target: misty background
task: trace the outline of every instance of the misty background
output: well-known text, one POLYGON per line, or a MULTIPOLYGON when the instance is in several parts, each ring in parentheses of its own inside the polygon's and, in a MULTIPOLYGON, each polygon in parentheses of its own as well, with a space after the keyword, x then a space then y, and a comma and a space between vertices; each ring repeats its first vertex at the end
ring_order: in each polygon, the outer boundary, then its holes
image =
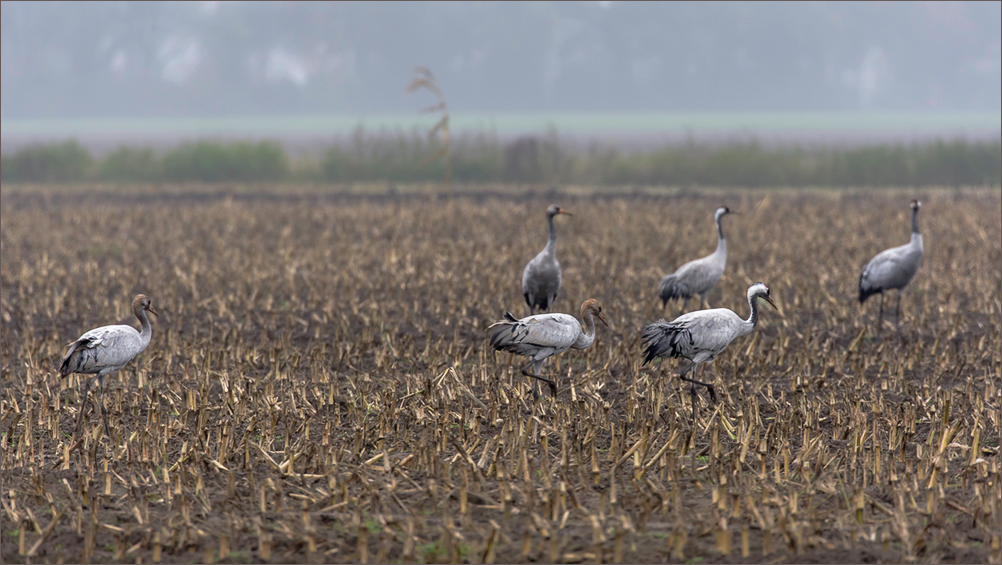
POLYGON ((269 169, 253 178, 343 181, 456 177, 472 181, 494 180, 726 184, 997 183, 1002 119, 1002 2, 13 2, 0 3, 0 108, 5 180, 192 180, 247 179, 247 170, 269 169), (428 91, 404 92, 416 66, 430 67, 448 102, 453 149, 448 163, 427 164, 427 156, 442 153, 445 138, 427 139, 426 134, 441 116, 418 111, 438 101, 428 91))
POLYGON ((414 112, 416 103, 401 92, 414 66, 423 64, 433 70, 454 112, 762 112, 791 111, 998 112, 1002 99, 1000 2, 641 2, 327 2, 2 2, 0 61, 0 116, 7 121, 28 118, 237 116, 414 112))

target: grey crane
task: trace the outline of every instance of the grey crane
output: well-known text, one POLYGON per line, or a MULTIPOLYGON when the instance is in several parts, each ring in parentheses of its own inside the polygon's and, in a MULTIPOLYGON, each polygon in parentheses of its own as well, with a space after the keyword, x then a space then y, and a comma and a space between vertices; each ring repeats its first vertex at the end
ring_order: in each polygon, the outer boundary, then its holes
POLYGON ((149 297, 143 294, 137 294, 132 303, 132 310, 141 323, 141 332, 128 325, 109 325, 90 330, 69 344, 59 370, 62 378, 74 373, 96 375, 87 380, 84 386, 84 396, 80 408, 76 429, 80 426, 89 391, 94 381, 98 381, 102 392, 101 405, 106 434, 110 437, 110 430, 104 398, 104 380, 106 376, 121 369, 146 348, 151 340, 152 331, 146 311, 158 316, 149 297))
POLYGON ((859 283, 859 303, 864 303, 872 294, 881 293, 881 298, 878 325, 882 319, 884 296, 885 290, 898 289, 896 314, 898 329, 900 322, 900 310, 901 294, 905 286, 911 281, 920 265, 924 250, 922 236, 919 230, 917 217, 922 202, 913 199, 910 204, 911 213, 911 239, 908 244, 883 251, 872 258, 860 274, 859 283))
POLYGON ((721 222, 723 215, 734 213, 727 207, 720 207, 715 211, 714 218, 717 227, 718 241, 716 249, 711 255, 685 263, 673 273, 664 276, 661 280, 659 286, 659 296, 662 300, 662 309, 666 306, 668 301, 678 298, 683 298, 683 312, 689 298, 696 294, 700 295, 700 307, 704 305, 706 297, 720 279, 725 269, 727 256, 727 246, 721 222))
POLYGON ((681 315, 671 322, 663 320, 647 325, 641 338, 645 348, 644 365, 656 358, 681 357, 691 362, 679 375, 682 380, 691 383, 691 393, 695 401, 697 384, 706 387, 711 397, 715 401, 714 386, 685 375, 691 371, 694 376, 697 366, 705 362, 711 362, 735 339, 751 332, 757 323, 759 314, 757 299, 763 299, 775 308, 768 285, 757 281, 747 289, 747 298, 751 312, 747 321, 729 309, 721 308, 696 311, 681 315))
POLYGON ((561 286, 561 269, 556 257, 556 233, 554 223, 554 217, 559 214, 573 215, 556 205, 550 205, 546 212, 549 229, 549 235, 547 243, 543 250, 538 254, 525 266, 522 277, 522 290, 531 315, 537 306, 544 311, 548 310, 555 300, 561 286))
MULTIPOLYGON (((581 305, 580 316, 586 328, 572 315, 560 313, 537 314, 517 320, 510 312, 506 312, 504 319, 489 326, 491 348, 500 351, 507 351, 530 358, 529 362, 521 368, 521 374, 549 384, 552 393, 555 397, 557 392, 555 382, 539 375, 543 362, 550 357, 564 352, 571 348, 586 349, 593 344, 596 332, 595 317, 608 325, 601 313, 603 308, 596 299, 588 299, 581 305), (527 371, 531 366, 533 373, 527 371)), ((534 382, 533 395, 538 398, 538 382, 534 382)))

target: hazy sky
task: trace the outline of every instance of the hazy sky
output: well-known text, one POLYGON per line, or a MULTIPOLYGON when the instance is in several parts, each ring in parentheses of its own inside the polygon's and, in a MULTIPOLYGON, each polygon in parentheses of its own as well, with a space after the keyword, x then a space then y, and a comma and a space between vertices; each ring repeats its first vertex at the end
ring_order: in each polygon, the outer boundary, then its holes
POLYGON ((412 113, 419 104, 403 91, 415 65, 428 65, 437 76, 454 112, 698 112, 801 111, 994 112, 1002 105, 1000 2, 728 3, 539 2, 415 3, 177 2, 4 2, 2 6, 0 115, 3 119, 172 116, 265 116, 382 113, 412 113))

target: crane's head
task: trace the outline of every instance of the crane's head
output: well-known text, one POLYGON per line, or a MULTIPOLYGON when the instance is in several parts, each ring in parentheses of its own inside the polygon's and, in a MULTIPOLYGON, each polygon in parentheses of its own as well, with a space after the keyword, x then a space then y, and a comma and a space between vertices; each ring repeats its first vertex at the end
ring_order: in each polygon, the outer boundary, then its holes
POLYGON ((589 313, 593 315, 603 322, 608 327, 609 325, 606 320, 602 317, 602 305, 595 299, 591 298, 586 300, 581 307, 581 317, 583 321, 589 313))
POLYGON ((913 199, 910 204, 910 209, 917 212, 920 208, 921 207, 921 203, 918 199, 913 199))
POLYGON ((567 211, 556 205, 550 205, 547 210, 547 217, 551 218, 558 214, 573 215, 567 211))
POLYGON ((151 299, 144 294, 138 294, 134 299, 132 305, 133 309, 138 317, 140 310, 145 310, 157 316, 158 314, 153 307, 151 299))
POLYGON ((727 206, 722 206, 717 209, 715 213, 715 221, 719 222, 721 217, 727 214, 738 214, 738 212, 733 212, 727 206))
POLYGON ((756 282, 749 287, 747 294, 748 302, 753 302, 757 299, 762 299, 769 303, 773 308, 778 310, 778 308, 771 298, 771 293, 768 286, 761 282, 756 282))

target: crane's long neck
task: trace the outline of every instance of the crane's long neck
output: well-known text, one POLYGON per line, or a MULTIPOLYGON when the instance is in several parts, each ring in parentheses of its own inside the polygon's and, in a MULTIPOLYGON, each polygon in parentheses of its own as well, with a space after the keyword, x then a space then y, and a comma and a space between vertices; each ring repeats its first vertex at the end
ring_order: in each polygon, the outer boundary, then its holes
POLYGON ((555 256, 556 250, 556 239, 557 239, 554 221, 554 215, 548 213, 547 218, 549 230, 549 237, 544 251, 550 256, 555 256))
POLYGON ((746 335, 752 331, 757 324, 759 317, 759 313, 758 300, 757 296, 749 297, 750 314, 749 318, 743 321, 740 336, 746 335))
POLYGON ((911 245, 921 250, 923 247, 922 237, 918 225, 918 210, 916 207, 912 212, 911 245))
POLYGON ((146 309, 140 308, 136 308, 135 313, 136 317, 140 320, 141 326, 140 338, 144 349, 150 342, 152 335, 152 330, 146 309))
POLYGON ((716 223, 718 234, 718 240, 717 247, 714 253, 716 255, 721 255, 726 258, 727 248, 726 241, 721 221, 723 216, 721 216, 716 219, 716 223))
POLYGON ((574 345, 575 348, 582 349, 590 347, 594 342, 596 331, 596 325, 593 314, 590 310, 581 310, 581 318, 584 323, 584 332, 579 336, 574 345))

